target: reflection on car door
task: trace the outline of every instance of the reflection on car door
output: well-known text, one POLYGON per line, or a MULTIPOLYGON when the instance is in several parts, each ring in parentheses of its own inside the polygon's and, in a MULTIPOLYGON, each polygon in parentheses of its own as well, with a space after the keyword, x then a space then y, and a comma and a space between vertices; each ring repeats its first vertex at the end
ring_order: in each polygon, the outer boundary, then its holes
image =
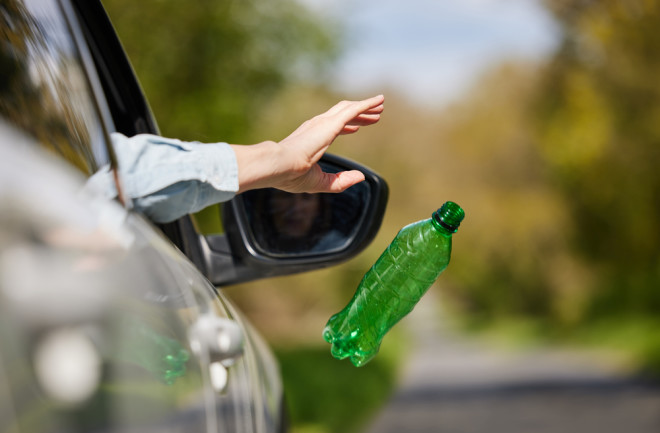
POLYGON ((7 145, 7 130, 2 128, 1 193, 3 205, 0 215, 0 357, 0 395, 10 396, 2 403, 1 431, 153 431, 166 432, 215 431, 214 403, 205 392, 209 380, 203 351, 193 351, 188 337, 189 329, 198 320, 202 306, 193 293, 182 289, 178 280, 164 273, 163 251, 128 223, 132 217, 112 202, 80 200, 81 179, 58 161, 48 158, 21 142, 26 138, 12 134, 11 146, 7 145), (48 181, 34 177, 31 173, 41 173, 48 181))
POLYGON ((25 146, 7 147, 6 143, 19 144, 25 137, 0 131, 3 138, 0 185, 10 185, 9 179, 20 187, 1 189, 0 238, 0 393, 12 404, 3 404, 2 432, 14 429, 38 432, 65 431, 132 431, 189 432, 199 431, 256 432, 272 431, 278 422, 280 389, 272 389, 276 373, 267 369, 275 363, 262 362, 269 356, 256 336, 242 332, 247 326, 238 315, 189 262, 145 220, 103 199, 79 201, 83 179, 70 172, 70 168, 25 146), (31 176, 35 172, 44 174, 49 182, 31 176), (43 203, 59 203, 53 208, 43 203))

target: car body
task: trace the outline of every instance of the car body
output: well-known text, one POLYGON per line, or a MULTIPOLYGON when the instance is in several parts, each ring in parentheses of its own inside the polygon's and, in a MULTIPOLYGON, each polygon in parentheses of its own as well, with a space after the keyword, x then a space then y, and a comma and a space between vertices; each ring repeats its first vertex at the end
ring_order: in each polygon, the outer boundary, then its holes
POLYGON ((279 216, 270 206, 277 191, 265 190, 240 195, 221 206, 217 232, 204 232, 190 215, 168 224, 154 224, 131 210, 130 199, 121 193, 121 175, 115 175, 120 199, 111 202, 85 187, 88 177, 105 165, 117 168, 110 133, 117 132, 130 136, 141 133, 158 134, 158 129, 126 56, 100 3, 96 0, 4 0, 0 8, 2 38, 0 48, 0 336, 0 432, 278 432, 286 430, 282 384, 277 363, 266 343, 220 289, 223 285, 318 269, 349 259, 366 247, 379 229, 387 199, 387 187, 382 178, 358 164, 333 155, 323 156, 325 170, 362 169, 367 181, 339 195, 323 195, 329 222, 322 226, 334 235, 320 239, 320 226, 313 226, 310 234, 293 241, 275 224, 279 216))

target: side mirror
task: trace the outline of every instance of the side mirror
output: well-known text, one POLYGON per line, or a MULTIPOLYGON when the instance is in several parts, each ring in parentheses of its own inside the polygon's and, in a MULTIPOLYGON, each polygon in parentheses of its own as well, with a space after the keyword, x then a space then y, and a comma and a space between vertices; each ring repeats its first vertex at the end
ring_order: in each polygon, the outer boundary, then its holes
POLYGON ((320 162, 324 171, 333 172, 356 169, 364 173, 366 180, 339 194, 292 194, 273 189, 266 189, 249 191, 224 204, 221 212, 225 233, 221 235, 204 236, 205 246, 203 254, 208 277, 215 285, 226 285, 268 277, 285 275, 314 270, 337 264, 353 257, 366 248, 378 232, 384 215, 388 196, 388 188, 384 179, 365 167, 354 162, 334 155, 325 154, 320 162))

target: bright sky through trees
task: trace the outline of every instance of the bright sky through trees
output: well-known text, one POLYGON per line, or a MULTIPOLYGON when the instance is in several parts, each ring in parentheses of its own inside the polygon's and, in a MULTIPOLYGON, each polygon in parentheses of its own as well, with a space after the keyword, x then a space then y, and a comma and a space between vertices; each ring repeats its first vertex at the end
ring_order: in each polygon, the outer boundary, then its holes
POLYGON ((299 0, 322 13, 340 20, 345 26, 345 51, 333 76, 337 88, 343 93, 381 91, 386 86, 402 90, 417 101, 443 104, 459 96, 479 75, 487 67, 506 58, 537 59, 548 55, 555 48, 560 31, 538 0, 299 0))

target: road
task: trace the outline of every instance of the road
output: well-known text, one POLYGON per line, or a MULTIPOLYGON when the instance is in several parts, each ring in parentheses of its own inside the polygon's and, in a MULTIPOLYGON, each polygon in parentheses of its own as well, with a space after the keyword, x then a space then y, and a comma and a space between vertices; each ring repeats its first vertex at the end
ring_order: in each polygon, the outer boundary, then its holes
POLYGON ((660 433, 660 385, 631 375, 596 355, 550 348, 524 351, 496 350, 486 344, 460 338, 440 325, 435 301, 429 292, 412 313, 401 324, 409 327, 415 340, 415 352, 405 366, 400 385, 388 404, 367 429, 367 433, 546 433, 660 433))

